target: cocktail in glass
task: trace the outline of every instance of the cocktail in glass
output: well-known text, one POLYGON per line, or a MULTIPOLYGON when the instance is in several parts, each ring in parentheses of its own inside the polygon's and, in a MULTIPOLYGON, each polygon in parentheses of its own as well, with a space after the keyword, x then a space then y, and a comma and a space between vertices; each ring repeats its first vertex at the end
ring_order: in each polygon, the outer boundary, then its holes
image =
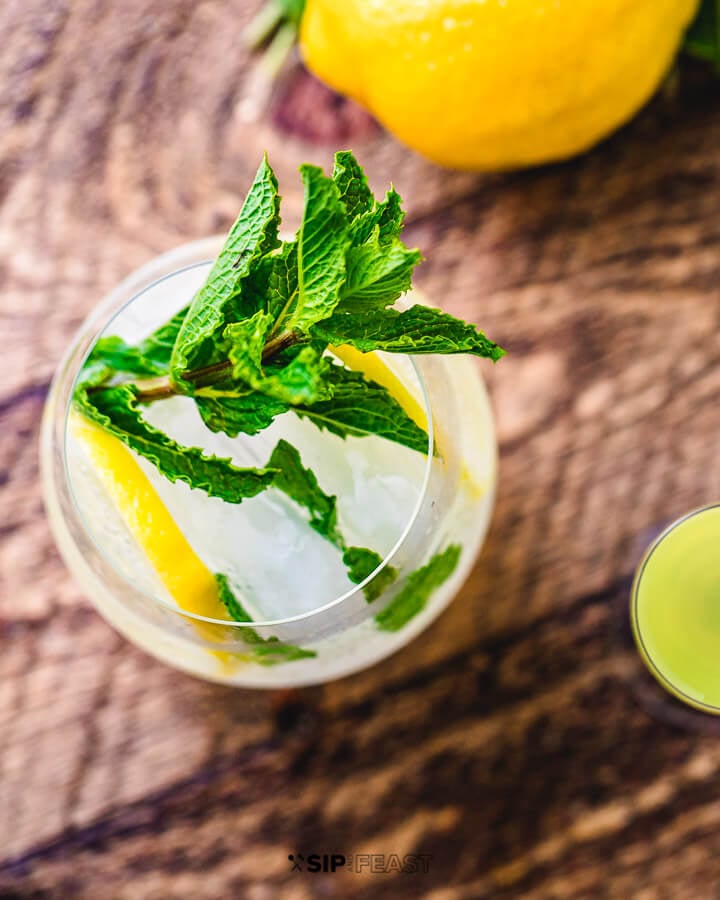
POLYGON ((211 434, 203 426, 187 397, 147 406, 145 417, 177 439, 245 465, 262 465, 275 441, 291 439, 327 494, 337 496, 338 519, 348 544, 371 548, 378 555, 378 566, 357 584, 351 580, 337 547, 309 528, 306 510, 272 488, 235 506, 165 479, 144 459, 132 458, 126 479, 146 478, 146 486, 180 532, 169 554, 180 572, 186 559, 199 560, 204 571, 222 574, 251 621, 237 621, 216 605, 207 606, 198 594, 180 600, 158 576, 157 565, 141 539, 117 472, 114 484, 103 478, 102 453, 72 407, 73 388, 87 356, 100 336, 115 335, 135 343, 185 306, 203 282, 220 243, 212 239, 189 244, 152 261, 113 291, 81 327, 53 382, 46 410, 42 438, 42 464, 46 501, 56 540, 69 567, 101 614, 130 640, 163 661, 198 676, 241 686, 276 687, 318 683, 359 670, 396 651, 431 623, 455 595, 473 565, 488 526, 496 483, 496 451, 491 410, 474 362, 464 357, 412 357, 332 348, 339 360, 385 386, 428 436, 427 452, 421 453, 376 436, 340 438, 289 412, 277 418, 270 428, 255 436, 211 434))
POLYGON ((636 573, 631 596, 631 621, 636 644, 646 667, 663 688, 680 701, 706 713, 720 714, 720 506, 714 505, 693 511, 671 524, 649 547, 636 573))

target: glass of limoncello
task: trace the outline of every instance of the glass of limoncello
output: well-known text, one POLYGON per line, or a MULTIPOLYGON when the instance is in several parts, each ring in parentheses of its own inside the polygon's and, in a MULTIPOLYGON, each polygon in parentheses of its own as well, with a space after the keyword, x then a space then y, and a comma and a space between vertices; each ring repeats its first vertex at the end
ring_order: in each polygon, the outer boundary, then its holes
POLYGON ((285 439, 299 450, 304 464, 317 474, 322 491, 337 498, 337 518, 347 544, 374 550, 378 565, 357 584, 351 579, 338 548, 308 526, 307 510, 273 487, 236 505, 164 478, 151 464, 77 415, 71 403, 77 378, 98 338, 112 335, 136 344, 187 305, 204 281, 221 242, 211 239, 192 243, 155 259, 121 283, 81 326, 53 381, 44 417, 41 452, 45 498, 53 531, 66 563, 100 613, 131 641, 160 660, 197 676, 239 686, 275 688, 318 683, 357 671, 391 654, 432 623, 458 591, 474 563, 489 524, 496 483, 496 447, 490 404, 474 363, 466 357, 411 357, 334 348, 340 361, 386 387, 407 413, 429 436, 425 454, 376 436, 340 438, 289 411, 257 435, 232 437, 205 429, 191 398, 179 396, 144 408, 143 417, 178 441, 246 466, 263 465, 279 440, 285 439), (218 574, 233 610, 218 601, 218 574))
MULTIPOLYGON (((674 522, 658 536, 646 552, 636 572, 631 595, 631 621, 634 637, 643 662, 660 685, 678 700, 702 712, 720 715, 720 505, 711 505, 693 511, 674 522)), ((686 716, 679 724, 687 724, 686 716)))

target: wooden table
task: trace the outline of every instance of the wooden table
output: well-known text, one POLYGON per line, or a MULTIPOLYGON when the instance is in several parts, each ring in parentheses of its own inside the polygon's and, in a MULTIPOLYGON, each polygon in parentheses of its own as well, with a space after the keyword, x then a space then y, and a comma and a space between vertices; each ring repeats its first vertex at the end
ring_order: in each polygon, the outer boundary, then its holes
POLYGON ((694 69, 620 134, 580 160, 542 170, 492 177, 443 172, 404 150, 363 115, 294 69, 261 119, 253 121, 251 67, 239 36, 253 3, 131 0, 7 0, 0 13, 0 276, 3 285, 0 468, 3 490, 0 555, 0 897, 5 898, 378 898, 717 898, 720 894, 720 742, 648 714, 634 689, 637 661, 621 638, 630 573, 649 534, 679 513, 720 496, 720 91, 694 69), (226 689, 187 678, 153 661, 111 632, 79 592, 58 558, 42 511, 36 449, 41 411, 51 374, 73 330, 103 294, 131 270, 162 250, 228 226, 265 147, 284 187, 287 224, 297 220, 301 195, 295 167, 305 159, 328 164, 334 148, 352 144, 379 190, 392 178, 407 203, 409 240, 427 255, 417 283, 447 309, 480 323, 511 352, 498 366, 484 368, 497 412, 501 457, 500 496, 488 543, 463 593, 432 629, 397 656, 355 677, 322 687, 279 694, 226 689), (292 874, 292 852, 432 854, 427 874, 292 874))

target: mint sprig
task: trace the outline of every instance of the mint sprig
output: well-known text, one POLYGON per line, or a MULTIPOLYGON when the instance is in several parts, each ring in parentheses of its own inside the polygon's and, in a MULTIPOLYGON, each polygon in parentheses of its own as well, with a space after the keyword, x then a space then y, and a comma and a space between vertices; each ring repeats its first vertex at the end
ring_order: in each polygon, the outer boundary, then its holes
MULTIPOLYGON (((184 447, 143 419, 142 406, 176 395, 191 397, 206 428, 232 436, 257 434, 289 412, 342 439, 379 437, 426 454, 429 436, 385 387, 340 363, 332 354, 333 346, 348 344, 363 352, 378 350, 396 353, 468 353, 495 361, 505 352, 475 327, 436 309, 417 305, 401 311, 393 305, 411 287, 413 270, 422 258, 418 250, 406 247, 401 238, 404 214, 400 197, 391 187, 379 202, 351 151, 337 152, 332 178, 313 165, 301 166, 305 209, 295 238, 281 242, 279 185, 266 157, 262 161, 240 213, 204 283, 191 302, 157 330, 134 346, 113 335, 99 339, 78 379, 74 400, 78 409, 153 464, 163 476, 236 504, 274 485, 309 514, 308 524, 341 551, 350 581, 359 584, 381 565, 381 556, 370 548, 348 547, 338 522, 336 498, 322 491, 316 474, 304 466, 297 449, 284 440, 278 442, 265 468, 242 468, 195 447, 184 447)), ((451 546, 409 577, 394 599, 376 618, 378 627, 395 631, 424 606, 432 591, 453 571, 460 550, 451 546)), ((296 649, 258 636, 256 656, 266 659, 297 658, 296 649)), ((400 574, 388 565, 364 588, 368 603, 376 599, 400 574)), ((218 589, 231 615, 240 621, 250 621, 222 576, 218 576, 218 589)))

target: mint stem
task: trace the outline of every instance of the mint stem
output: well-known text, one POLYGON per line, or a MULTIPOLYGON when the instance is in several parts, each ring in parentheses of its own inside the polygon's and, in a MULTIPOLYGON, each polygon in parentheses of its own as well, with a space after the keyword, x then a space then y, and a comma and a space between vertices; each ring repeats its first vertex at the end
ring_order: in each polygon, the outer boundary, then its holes
MULTIPOLYGON (((138 402, 145 403, 185 393, 176 386, 168 376, 135 382, 138 402)), ((190 371, 184 376, 186 380, 196 384, 201 383, 205 387, 218 382, 224 376, 232 371, 233 365, 230 359, 190 371)), ((297 343, 298 339, 294 333, 285 332, 273 338, 266 343, 262 355, 262 360, 265 364, 282 351, 297 343)))
POLYGON ((285 332, 277 336, 272 338, 265 344, 262 355, 262 362, 264 363, 268 361, 274 356, 298 342, 296 334, 285 332))

